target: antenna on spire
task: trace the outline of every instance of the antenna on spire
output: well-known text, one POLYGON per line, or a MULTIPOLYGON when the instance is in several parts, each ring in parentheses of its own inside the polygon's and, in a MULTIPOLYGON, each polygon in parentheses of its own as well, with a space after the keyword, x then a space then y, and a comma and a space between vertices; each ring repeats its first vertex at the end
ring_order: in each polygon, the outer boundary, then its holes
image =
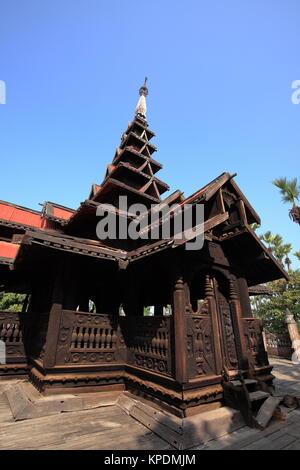
POLYGON ((139 116, 145 119, 146 119, 147 108, 146 103, 146 97, 148 94, 148 89, 146 85, 148 79, 146 76, 144 82, 143 86, 140 87, 139 91, 140 97, 135 110, 135 116, 139 116))

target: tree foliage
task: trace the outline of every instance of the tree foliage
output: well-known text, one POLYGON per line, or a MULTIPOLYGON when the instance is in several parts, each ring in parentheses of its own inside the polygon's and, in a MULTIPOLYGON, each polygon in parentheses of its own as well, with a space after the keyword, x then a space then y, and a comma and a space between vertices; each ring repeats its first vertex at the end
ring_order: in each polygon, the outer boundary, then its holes
POLYGON ((257 296, 252 299, 252 304, 254 315, 262 319, 264 328, 273 333, 283 333, 287 331, 285 320, 286 309, 288 308, 294 315, 295 321, 300 322, 300 270, 289 270, 289 281, 282 279, 270 282, 266 284, 273 294, 271 297, 267 296, 257 296))
POLYGON ((300 225, 300 207, 298 207, 296 201, 298 201, 300 196, 300 187, 297 182, 297 178, 291 179, 293 180, 288 181, 286 177, 282 177, 273 181, 272 184, 279 188, 282 199, 283 202, 292 204, 292 208, 289 211, 289 215, 292 220, 300 225))
POLYGON ((296 202, 299 198, 300 193, 298 184, 297 183, 297 178, 291 179, 293 180, 288 181, 286 177, 282 177, 273 181, 272 184, 279 188, 281 196, 282 196, 282 201, 285 203, 290 203, 294 206, 296 206, 296 202))
POLYGON ((289 243, 284 244, 283 239, 279 234, 273 235, 270 230, 260 235, 260 239, 268 246, 268 249, 275 257, 283 267, 285 263, 287 269, 289 270, 291 265, 291 261, 289 255, 293 249, 292 245, 289 243))
POLYGON ((3 310, 21 312, 22 310, 23 304, 26 296, 22 294, 10 293, 0 292, 0 310, 3 310))

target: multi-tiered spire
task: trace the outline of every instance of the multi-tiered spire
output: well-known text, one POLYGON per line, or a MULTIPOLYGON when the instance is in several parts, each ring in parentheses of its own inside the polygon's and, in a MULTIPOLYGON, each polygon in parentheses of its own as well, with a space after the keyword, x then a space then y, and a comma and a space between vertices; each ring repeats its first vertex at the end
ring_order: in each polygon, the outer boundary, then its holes
POLYGON ((147 106, 146 105, 146 97, 148 94, 148 89, 146 85, 147 77, 139 91, 140 97, 135 110, 135 116, 132 122, 129 123, 127 128, 122 137, 120 146, 116 150, 112 164, 108 165, 105 177, 100 189, 94 196, 94 200, 104 202, 110 202, 111 196, 128 195, 133 202, 141 202, 147 205, 160 202, 160 195, 169 189, 168 185, 157 178, 155 175, 163 166, 152 158, 152 154, 156 151, 156 147, 150 143, 151 138, 155 135, 148 127, 146 119, 147 106))

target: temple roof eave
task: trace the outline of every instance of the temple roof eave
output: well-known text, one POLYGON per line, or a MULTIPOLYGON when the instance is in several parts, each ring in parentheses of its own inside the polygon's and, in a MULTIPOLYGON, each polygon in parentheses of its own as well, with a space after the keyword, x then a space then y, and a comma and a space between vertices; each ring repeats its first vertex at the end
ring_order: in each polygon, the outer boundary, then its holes
MULTIPOLYGON (((102 245, 92 240, 85 240, 85 242, 76 237, 53 235, 28 231, 22 238, 20 241, 18 252, 16 254, 15 258, 10 260, 11 269, 21 269, 25 265, 31 264, 36 248, 41 248, 45 250, 45 253, 53 250, 66 253, 82 255, 84 256, 116 262, 124 260, 126 257, 126 252, 122 250, 117 250, 113 248, 102 245)), ((41 264, 44 262, 43 257, 37 256, 35 257, 37 264, 41 264)))

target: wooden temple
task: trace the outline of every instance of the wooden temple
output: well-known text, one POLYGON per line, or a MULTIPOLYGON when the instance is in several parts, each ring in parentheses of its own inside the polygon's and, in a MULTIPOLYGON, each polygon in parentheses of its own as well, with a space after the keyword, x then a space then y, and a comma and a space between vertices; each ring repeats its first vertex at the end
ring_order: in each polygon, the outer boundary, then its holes
MULTIPOLYGON (((153 158, 156 148, 151 141, 155 134, 149 128, 146 119, 146 96, 148 92, 145 84, 140 90, 140 98, 133 121, 129 123, 101 184, 94 184, 87 199, 75 210, 50 202, 45 203, 40 212, 0 200, 0 291, 27 294, 22 312, 0 311, 0 338, 6 345, 6 363, 0 366, 0 377, 26 376, 42 394, 126 390, 180 417, 186 417, 227 403, 239 395, 227 392, 232 381, 254 381, 260 390, 270 386, 273 378, 263 342, 261 321, 252 316, 249 298, 249 287, 287 276, 282 268, 252 230, 251 225, 260 222, 259 217, 234 180, 234 175, 225 172, 187 198, 179 189, 163 200, 162 194, 170 188, 156 176, 163 166, 153 158), (118 196, 127 196, 128 204, 142 203, 150 210, 152 204, 204 205, 204 246, 198 250, 185 250, 186 238, 179 239, 172 228, 169 238, 99 240, 96 233, 98 208, 109 204, 116 207, 118 224, 129 224, 137 215, 117 207, 118 196), (149 306, 153 307, 153 316, 144 314, 149 306)), ((157 227, 164 222, 159 218, 157 227)), ((150 231, 151 224, 143 230, 150 231)))

